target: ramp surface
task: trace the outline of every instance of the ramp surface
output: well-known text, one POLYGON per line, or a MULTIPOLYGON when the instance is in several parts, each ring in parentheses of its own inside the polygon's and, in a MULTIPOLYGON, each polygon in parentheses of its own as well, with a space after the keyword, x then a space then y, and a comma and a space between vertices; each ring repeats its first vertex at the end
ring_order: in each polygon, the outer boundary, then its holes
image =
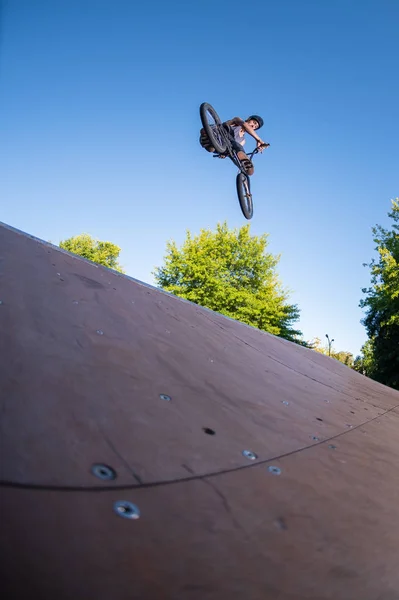
POLYGON ((399 393, 361 376, 334 360, 244 325, 76 257, 14 229, 0 225, 0 280, 1 520, 2 580, 8 598, 28 597, 86 600, 165 599, 226 600, 399 600, 399 393), (115 502, 133 503, 132 514, 128 504, 118 511, 115 502))

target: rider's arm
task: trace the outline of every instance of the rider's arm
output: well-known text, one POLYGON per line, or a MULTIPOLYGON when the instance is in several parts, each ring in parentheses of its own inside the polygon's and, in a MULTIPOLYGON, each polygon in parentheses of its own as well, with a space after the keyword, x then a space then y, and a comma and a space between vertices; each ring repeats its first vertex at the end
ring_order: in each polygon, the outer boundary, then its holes
POLYGON ((266 145, 256 133, 244 120, 239 117, 234 117, 234 118, 226 122, 227 125, 232 125, 239 126, 243 127, 248 134, 252 136, 255 140, 261 144, 265 144, 266 145))

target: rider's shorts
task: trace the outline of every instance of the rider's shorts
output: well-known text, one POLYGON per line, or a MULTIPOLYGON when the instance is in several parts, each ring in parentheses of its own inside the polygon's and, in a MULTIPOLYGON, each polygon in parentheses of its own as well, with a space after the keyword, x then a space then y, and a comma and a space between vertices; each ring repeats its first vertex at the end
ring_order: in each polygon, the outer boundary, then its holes
POLYGON ((232 147, 236 152, 243 151, 245 152, 244 147, 238 142, 236 140, 234 136, 234 131, 232 127, 228 125, 225 124, 223 125, 226 130, 228 134, 229 140, 232 146, 232 147))

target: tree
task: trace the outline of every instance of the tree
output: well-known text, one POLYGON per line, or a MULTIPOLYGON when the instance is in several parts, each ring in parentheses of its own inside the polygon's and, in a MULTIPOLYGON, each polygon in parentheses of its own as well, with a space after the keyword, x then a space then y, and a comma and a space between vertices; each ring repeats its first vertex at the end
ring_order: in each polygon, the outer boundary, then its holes
POLYGON ((317 337, 309 341, 309 347, 313 350, 317 352, 328 356, 329 355, 328 346, 324 345, 324 347, 320 338, 317 337))
POLYGON ((353 354, 347 351, 338 351, 340 352, 335 352, 331 354, 331 357, 335 359, 349 367, 352 367, 354 363, 354 359, 353 354))
POLYGON ((320 338, 317 337, 308 343, 308 347, 320 353, 335 359, 350 367, 352 367, 354 361, 353 358, 353 354, 347 351, 337 351, 332 347, 329 355, 328 344, 323 346, 320 338))
POLYGON ((371 287, 361 290, 367 296, 360 301, 360 306, 366 309, 366 315, 362 322, 365 326, 371 342, 367 350, 372 352, 372 360, 371 377, 394 388, 399 389, 399 197, 392 201, 392 210, 387 214, 393 221, 392 229, 388 230, 378 225, 372 229, 378 258, 372 260, 369 266, 371 273, 371 287))
POLYGON ((202 229, 199 235, 193 236, 188 230, 182 247, 178 248, 175 242, 168 242, 164 265, 155 269, 154 274, 158 286, 176 295, 240 321, 298 343, 305 343, 300 340, 301 333, 293 328, 293 323, 299 319, 299 311, 296 305, 287 303, 288 294, 281 286, 275 270, 280 258, 266 252, 268 242, 267 235, 257 236, 250 236, 250 225, 245 225, 239 229, 229 230, 226 222, 217 226, 216 231, 202 229))
POLYGON ((359 372, 368 377, 372 378, 375 372, 374 351, 373 340, 369 338, 361 348, 361 354, 356 357, 353 365, 353 369, 359 372))
POLYGON ((93 262, 118 271, 122 273, 124 272, 118 261, 119 256, 121 249, 120 247, 110 242, 96 240, 88 234, 83 233, 79 235, 69 238, 60 242, 59 245, 63 249, 80 256, 93 262))

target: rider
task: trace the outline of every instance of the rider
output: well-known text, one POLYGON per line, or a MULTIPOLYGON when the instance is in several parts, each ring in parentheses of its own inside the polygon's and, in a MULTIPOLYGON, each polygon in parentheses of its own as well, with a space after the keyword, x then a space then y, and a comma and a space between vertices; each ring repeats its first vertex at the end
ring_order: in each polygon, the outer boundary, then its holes
MULTIPOLYGON (((227 131, 231 143, 233 148, 237 153, 238 158, 242 161, 244 167, 248 175, 253 175, 254 171, 253 163, 242 149, 245 143, 245 133, 251 135, 257 142, 257 149, 261 152, 271 144, 263 142, 259 136, 255 132, 263 126, 264 122, 261 116, 256 115, 252 115, 244 121, 239 116, 223 123, 223 125, 227 131)), ((215 152, 215 148, 212 147, 210 141, 203 128, 200 130, 200 144, 209 152, 215 152)), ((227 155, 219 155, 222 159, 227 155)))

